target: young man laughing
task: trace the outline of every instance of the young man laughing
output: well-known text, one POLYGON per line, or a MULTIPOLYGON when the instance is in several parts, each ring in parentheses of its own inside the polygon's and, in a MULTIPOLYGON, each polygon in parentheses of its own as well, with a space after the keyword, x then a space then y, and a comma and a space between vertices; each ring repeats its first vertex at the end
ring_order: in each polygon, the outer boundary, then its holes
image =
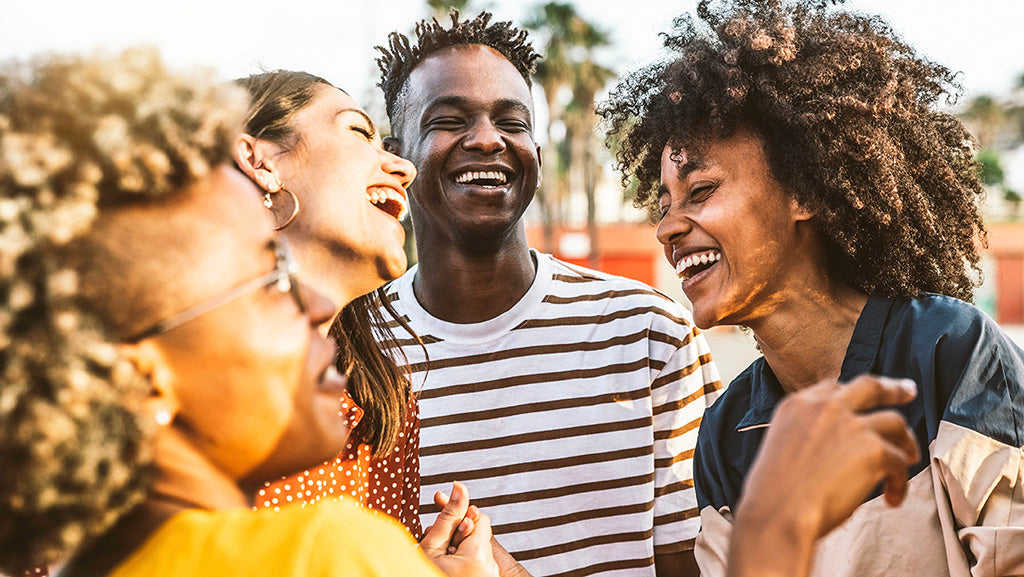
POLYGON ((533 137, 534 117, 530 75, 538 58, 523 32, 507 22, 492 23, 490 13, 462 22, 454 11, 449 29, 427 20, 418 24, 416 43, 395 32, 379 61, 393 135, 386 144, 416 165, 419 177, 408 190, 420 263, 388 287, 388 297, 426 345, 395 324, 398 343, 408 360, 421 408, 421 467, 426 523, 437 510, 429 496, 452 480, 466 481, 477 504, 491 515, 498 540, 534 575, 686 575, 694 569, 692 550, 698 527, 691 461, 698 426, 705 409, 720 392, 721 385, 706 344, 683 307, 641 283, 570 265, 529 248, 522 218, 540 183, 540 150, 533 137))

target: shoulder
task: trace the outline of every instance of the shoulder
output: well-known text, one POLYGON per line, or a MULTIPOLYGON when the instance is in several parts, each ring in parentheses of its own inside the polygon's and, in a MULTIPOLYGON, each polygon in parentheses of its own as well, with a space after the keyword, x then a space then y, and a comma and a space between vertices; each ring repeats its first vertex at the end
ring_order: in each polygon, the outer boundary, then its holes
POLYGON ((390 517, 373 513, 348 501, 323 501, 315 505, 287 507, 276 513, 277 519, 273 519, 269 511, 264 519, 267 529, 278 535, 277 547, 291 550, 294 555, 307 557, 310 570, 320 571, 325 575, 358 575, 362 576, 407 575, 436 575, 431 564, 422 556, 410 534, 390 517))
MULTIPOLYGON (((901 370, 918 381, 921 397, 927 399, 942 413, 941 419, 1018 447, 1020 434, 1018 425, 1024 413, 1024 353, 994 321, 975 306, 951 297, 925 294, 915 298, 895 301, 890 316, 890 326, 887 331, 896 336, 890 344, 891 351, 901 351, 914 360, 901 370), (909 349, 900 342, 911 342, 909 349)), ((891 365, 901 364, 896 360, 888 359, 891 365)))
POLYGON ((894 299, 888 324, 908 329, 915 337, 936 340, 941 336, 952 344, 970 344, 976 340, 987 324, 994 323, 988 316, 974 305, 952 297, 928 293, 924 293, 914 298, 894 299))
POLYGON ((571 299, 578 303, 587 302, 598 303, 606 308, 630 312, 634 314, 649 314, 692 328, 692 313, 680 303, 654 288, 640 281, 595 270, 565 262, 549 255, 538 253, 538 258, 549 259, 552 281, 548 299, 571 299))

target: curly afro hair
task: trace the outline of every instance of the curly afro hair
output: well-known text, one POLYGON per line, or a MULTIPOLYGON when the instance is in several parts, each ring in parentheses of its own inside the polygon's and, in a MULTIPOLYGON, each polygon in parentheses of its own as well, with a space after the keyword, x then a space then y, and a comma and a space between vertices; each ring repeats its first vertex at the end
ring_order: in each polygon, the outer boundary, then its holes
POLYGON ((85 273, 105 264, 85 247, 95 244, 93 230, 107 212, 129 204, 162 201, 229 160, 229 146, 239 132, 246 99, 239 89, 220 87, 205 79, 170 76, 152 51, 128 51, 116 57, 76 58, 46 57, 31 65, 7 65, 0 72, 0 296, 0 572, 15 574, 30 567, 58 561, 101 532, 144 498, 150 480, 151 426, 140 414, 140 402, 150 390, 144 379, 118 353, 119 320, 103 312, 133 299, 119 291, 117 281, 99 288, 84 286, 85 273), (82 293, 101 294, 107 302, 98 302, 82 293))
POLYGON ((491 23, 492 14, 485 11, 471 20, 460 21, 459 11, 453 9, 450 13, 451 27, 446 29, 435 19, 419 21, 416 25, 417 44, 413 46, 409 38, 401 33, 393 32, 388 36, 388 47, 376 46, 381 55, 376 59, 381 72, 380 86, 384 92, 386 111, 393 125, 399 123, 395 114, 401 111, 398 106, 410 74, 417 65, 430 56, 448 47, 464 45, 486 45, 499 52, 515 66, 528 86, 532 86, 531 76, 540 57, 528 40, 526 31, 518 28, 508 21, 491 23))
POLYGON ((969 300, 980 278, 978 249, 987 242, 978 206, 983 196, 972 136, 954 116, 937 108, 940 100, 951 102, 959 89, 953 72, 918 55, 879 18, 838 10, 829 1, 741 0, 718 2, 701 0, 696 18, 680 16, 663 40, 673 57, 641 69, 622 80, 599 110, 609 129, 609 142, 618 141, 617 162, 625 183, 634 178, 638 186, 636 205, 649 208, 657 203, 661 153, 666 145, 698 155, 714 141, 746 129, 760 136, 772 175, 810 212, 827 242, 831 269, 863 293, 908 296, 930 291, 969 300))

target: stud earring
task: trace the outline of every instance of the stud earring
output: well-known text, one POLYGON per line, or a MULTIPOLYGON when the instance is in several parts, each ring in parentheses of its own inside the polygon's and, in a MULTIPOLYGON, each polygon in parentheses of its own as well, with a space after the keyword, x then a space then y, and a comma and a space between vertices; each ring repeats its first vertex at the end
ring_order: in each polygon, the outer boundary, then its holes
POLYGON ((172 420, 172 416, 169 410, 164 409, 156 412, 154 417, 156 424, 162 427, 169 425, 172 420))

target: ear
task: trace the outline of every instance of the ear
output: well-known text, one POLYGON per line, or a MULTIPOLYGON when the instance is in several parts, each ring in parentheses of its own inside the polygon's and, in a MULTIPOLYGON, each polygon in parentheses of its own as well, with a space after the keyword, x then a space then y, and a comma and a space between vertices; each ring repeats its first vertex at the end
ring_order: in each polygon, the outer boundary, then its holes
POLYGON ((145 339, 137 343, 119 345, 119 351, 122 357, 132 363, 136 370, 146 378, 150 385, 150 391, 144 402, 145 411, 160 425, 168 425, 180 411, 180 405, 174 384, 176 380, 174 371, 168 363, 162 349, 151 339, 145 339))
POLYGON ((795 197, 791 197, 789 200, 790 206, 790 212, 791 216, 794 221, 805 221, 809 220, 815 216, 815 213, 810 209, 803 206, 797 201, 795 197))
POLYGON ((543 181, 543 162, 542 151, 540 145, 536 145, 536 153, 538 161, 538 180, 537 185, 539 189, 543 181))
POLYGON ((281 183, 272 159, 276 151, 271 148, 277 146, 267 141, 259 139, 247 134, 241 134, 236 141, 232 150, 233 159, 241 171, 245 174, 263 190, 269 192, 275 192, 281 189, 281 183))
POLYGON ((402 156, 401 151, 402 147, 401 144, 401 140, 394 136, 390 136, 383 139, 382 143, 384 150, 393 154, 397 156, 402 156))

